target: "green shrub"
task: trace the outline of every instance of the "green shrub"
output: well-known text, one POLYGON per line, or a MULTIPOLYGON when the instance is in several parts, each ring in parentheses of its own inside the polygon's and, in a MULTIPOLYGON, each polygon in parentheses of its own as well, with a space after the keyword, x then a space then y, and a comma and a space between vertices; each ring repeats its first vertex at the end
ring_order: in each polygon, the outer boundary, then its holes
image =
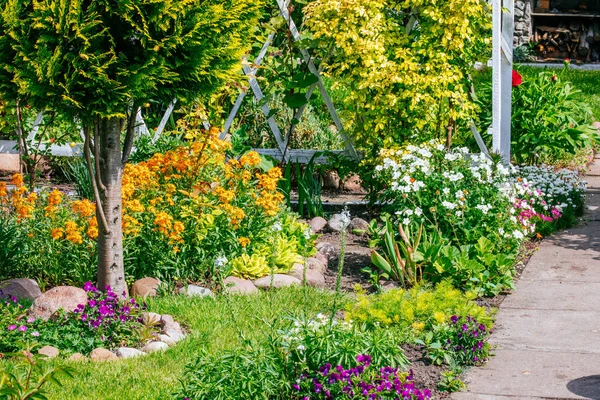
POLYGON ((434 288, 428 285, 421 285, 408 289, 395 289, 379 294, 369 296, 360 292, 356 302, 348 306, 347 310, 346 319, 358 323, 365 323, 373 328, 379 325, 397 327, 408 336, 423 337, 424 333, 433 330, 434 326, 448 324, 451 315, 466 316, 471 315, 489 328, 492 321, 491 316, 487 314, 484 308, 477 305, 471 300, 475 298, 475 293, 464 293, 454 288, 450 283, 442 282, 434 288))
MULTIPOLYGON (((523 83, 513 88, 513 98, 511 124, 511 151, 514 161, 519 164, 526 164, 531 165, 544 163, 554 163, 558 160, 574 156, 579 149, 589 147, 598 142, 597 130, 590 125, 593 120, 592 110, 589 105, 578 98, 579 91, 568 82, 561 80, 562 73, 555 74, 544 70, 535 76, 524 77, 523 83)), ((491 123, 491 108, 482 106, 491 102, 491 88, 489 84, 484 87, 480 97, 482 113, 480 117, 485 127, 491 123)))
POLYGON ((406 368, 407 362, 400 347, 401 339, 394 334, 394 330, 386 329, 367 330, 360 325, 334 321, 330 324, 330 318, 320 314, 314 319, 287 319, 275 335, 269 337, 269 346, 257 346, 253 345, 241 350, 228 351, 219 355, 202 354, 193 362, 187 365, 178 398, 235 400, 240 399, 291 399, 296 392, 292 386, 298 376, 315 370, 327 363, 338 365, 351 365, 359 354, 372 354, 372 364, 379 367, 388 366, 406 368))

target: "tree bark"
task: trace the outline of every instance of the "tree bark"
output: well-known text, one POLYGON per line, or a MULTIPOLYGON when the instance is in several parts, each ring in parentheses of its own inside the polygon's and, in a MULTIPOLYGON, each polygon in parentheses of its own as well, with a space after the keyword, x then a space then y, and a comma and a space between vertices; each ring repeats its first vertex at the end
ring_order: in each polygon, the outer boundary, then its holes
MULTIPOLYGON (((107 223, 107 230, 99 229, 98 244, 98 270, 97 281, 99 289, 104 290, 108 286, 119 295, 128 290, 124 277, 122 223, 122 199, 121 194, 123 170, 122 156, 120 140, 122 120, 115 118, 101 118, 98 123, 99 154, 100 158, 99 162, 100 166, 99 175, 105 189, 100 192, 100 203, 97 207, 102 207, 107 223)), ((100 221, 100 211, 97 209, 97 217, 100 221)))

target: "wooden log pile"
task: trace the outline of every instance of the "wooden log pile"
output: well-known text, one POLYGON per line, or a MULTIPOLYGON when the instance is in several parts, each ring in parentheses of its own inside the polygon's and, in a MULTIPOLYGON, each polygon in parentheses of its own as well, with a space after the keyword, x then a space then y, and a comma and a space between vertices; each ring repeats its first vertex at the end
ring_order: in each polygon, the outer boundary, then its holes
POLYGON ((595 62, 600 61, 600 23, 596 22, 590 23, 586 25, 578 22, 573 22, 569 24, 561 24, 557 27, 549 26, 535 26, 534 41, 538 55, 545 59, 556 58, 564 58, 579 59, 588 62, 595 62))

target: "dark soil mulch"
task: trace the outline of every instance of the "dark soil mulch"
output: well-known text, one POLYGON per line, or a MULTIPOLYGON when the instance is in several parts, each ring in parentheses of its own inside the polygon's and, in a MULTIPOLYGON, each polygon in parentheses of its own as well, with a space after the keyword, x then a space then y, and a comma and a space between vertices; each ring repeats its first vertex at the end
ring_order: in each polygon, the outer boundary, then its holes
POLYGON ((402 346, 405 355, 411 364, 410 363, 410 368, 413 372, 415 387, 422 389, 428 389, 432 391, 432 398, 437 399, 445 399, 450 398, 450 394, 445 392, 441 392, 437 389, 441 379, 441 373, 447 369, 442 366, 432 365, 427 358, 423 347, 421 346, 408 344, 402 346))

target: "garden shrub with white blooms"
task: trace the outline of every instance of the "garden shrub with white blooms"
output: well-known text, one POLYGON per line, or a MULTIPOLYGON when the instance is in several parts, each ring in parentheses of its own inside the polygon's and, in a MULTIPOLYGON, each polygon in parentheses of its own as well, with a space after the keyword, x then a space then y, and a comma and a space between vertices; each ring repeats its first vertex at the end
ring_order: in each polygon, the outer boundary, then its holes
POLYGON ((425 231, 439 231, 447 244, 440 253, 439 259, 430 270, 429 280, 436 282, 449 277, 457 287, 475 291, 482 295, 494 295, 512 286, 512 269, 519 246, 526 238, 535 234, 546 235, 556 229, 573 223, 582 210, 584 185, 572 171, 555 171, 548 166, 507 167, 494 162, 484 155, 469 155, 466 148, 448 150, 439 142, 432 141, 418 146, 410 145, 400 150, 382 152, 382 162, 376 168, 375 177, 383 189, 376 195, 385 210, 396 217, 398 223, 406 226, 423 224, 425 231))

